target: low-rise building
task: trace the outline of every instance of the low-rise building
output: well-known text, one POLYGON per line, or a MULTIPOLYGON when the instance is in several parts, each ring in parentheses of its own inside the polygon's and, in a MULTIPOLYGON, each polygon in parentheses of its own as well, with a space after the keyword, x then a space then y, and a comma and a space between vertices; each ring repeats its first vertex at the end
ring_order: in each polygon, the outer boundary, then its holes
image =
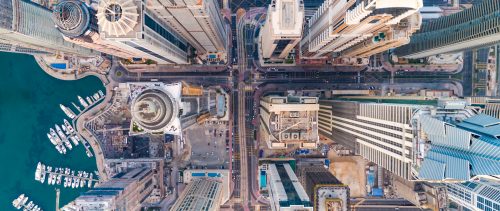
POLYGON ((301 148, 316 148, 319 139, 318 134, 318 114, 319 106, 317 97, 304 97, 290 96, 284 97, 272 96, 262 97, 260 104, 260 118, 261 124, 260 128, 261 140, 266 142, 269 149, 285 149, 291 145, 297 145, 301 148))

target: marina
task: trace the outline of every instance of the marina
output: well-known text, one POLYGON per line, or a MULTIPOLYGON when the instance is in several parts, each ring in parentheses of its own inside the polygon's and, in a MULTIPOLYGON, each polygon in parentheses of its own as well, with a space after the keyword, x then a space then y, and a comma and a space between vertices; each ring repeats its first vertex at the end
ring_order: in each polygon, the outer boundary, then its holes
POLYGON ((81 188, 86 187, 91 188, 99 180, 96 178, 94 178, 94 173, 88 173, 84 171, 75 171, 68 168, 54 168, 51 166, 46 166, 40 162, 39 162, 36 169, 35 174, 35 180, 43 184, 47 179, 47 184, 52 185, 62 185, 66 188, 81 188))
POLYGON ((19 197, 14 200, 13 199, 12 205, 15 207, 13 208, 19 209, 17 210, 23 209, 23 211, 43 211, 41 208, 32 201, 27 202, 29 198, 24 194, 20 194, 19 197))
POLYGON ((73 146, 78 146, 80 141, 85 148, 87 157, 94 157, 90 149, 91 147, 86 140, 79 136, 74 126, 76 119, 83 113, 99 102, 100 100, 104 99, 104 95, 103 91, 99 90, 97 92, 84 98, 80 96, 77 96, 79 104, 85 109, 82 110, 76 103, 72 102, 71 103, 78 112, 77 115, 72 109, 61 104, 60 105, 61 110, 65 113, 65 115, 71 119, 71 122, 65 119, 63 121, 64 124, 54 126, 55 130, 51 127, 49 133, 47 133, 47 136, 56 149, 60 154, 66 154, 68 150, 72 150, 73 146))

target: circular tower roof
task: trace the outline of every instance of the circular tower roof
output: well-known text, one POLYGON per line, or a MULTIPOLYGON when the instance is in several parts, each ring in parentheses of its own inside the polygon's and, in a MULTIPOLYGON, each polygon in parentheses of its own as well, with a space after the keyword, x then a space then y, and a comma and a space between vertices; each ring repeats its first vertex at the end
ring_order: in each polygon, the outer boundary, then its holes
POLYGON ((125 35, 133 30, 134 26, 138 23, 137 21, 139 14, 137 5, 131 0, 100 0, 98 7, 97 17, 100 30, 106 33, 111 36, 118 36, 125 35))
POLYGON ((162 90, 156 89, 146 89, 139 94, 132 102, 131 110, 132 116, 136 123, 142 128, 148 131, 158 131, 162 130, 172 122, 175 118, 175 116, 178 112, 178 107, 173 98, 170 94, 162 90))
POLYGON ((77 37, 82 35, 88 30, 91 17, 87 6, 82 2, 74 0, 65 0, 56 5, 53 10, 53 18, 60 31, 65 35, 69 37, 77 37))

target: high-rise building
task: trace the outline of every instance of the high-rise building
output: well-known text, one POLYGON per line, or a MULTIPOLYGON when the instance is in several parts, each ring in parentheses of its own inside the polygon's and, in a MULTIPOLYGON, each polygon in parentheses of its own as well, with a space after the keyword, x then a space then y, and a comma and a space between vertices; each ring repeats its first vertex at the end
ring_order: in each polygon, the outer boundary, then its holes
POLYGON ((437 181, 447 180, 466 181, 478 175, 500 175, 500 144, 500 120, 484 114, 480 114, 472 116, 458 116, 446 115, 438 117, 432 116, 420 116, 420 126, 424 135, 421 139, 421 144, 427 141, 432 143, 430 149, 421 149, 422 151, 418 153, 415 164, 419 166, 418 173, 418 178, 426 180, 437 181))
POLYGON ((471 182, 459 183, 447 183, 446 185, 448 188, 448 195, 451 201, 469 210, 500 210, 500 193, 499 178, 485 177, 471 182))
POLYGON ((317 58, 329 56, 333 53, 332 57, 353 58, 361 58, 368 57, 374 54, 409 43, 411 34, 415 32, 420 27, 421 21, 418 11, 423 5, 422 0, 402 0, 398 1, 390 0, 369 0, 365 1, 345 0, 326 0, 313 17, 310 18, 307 24, 303 38, 300 43, 301 53, 301 58, 317 58))
POLYGON ((354 199, 350 202, 352 203, 351 210, 354 211, 422 211, 423 209, 419 207, 404 199, 394 199, 376 198, 370 199, 369 197, 365 199, 354 199))
POLYGON ((288 162, 270 162, 272 163, 267 163, 260 166, 261 174, 264 175, 260 182, 265 182, 266 189, 268 190, 270 201, 271 210, 276 211, 291 211, 295 210, 306 211, 308 210, 313 211, 313 206, 310 199, 293 170, 291 166, 288 162))
POLYGON ((297 145, 301 148, 316 148, 319 139, 318 132, 318 114, 319 106, 317 97, 305 97, 289 96, 285 97, 271 96, 266 96, 261 99, 260 104, 260 119, 261 123, 260 128, 260 132, 261 140, 266 142, 269 149, 285 149, 290 145, 297 145))
POLYGON ((206 178, 199 178, 201 179, 196 179, 187 185, 187 186, 170 210, 173 211, 184 211, 199 210, 214 211, 219 210, 221 204, 222 198, 222 182, 217 180, 206 178))
POLYGON ((76 55, 89 56, 97 55, 98 52, 79 46, 76 46, 69 42, 65 41, 58 31, 54 26, 54 23, 51 18, 51 11, 32 2, 21 0, 0 0, 0 50, 5 51, 21 53, 38 54, 52 53, 53 54, 63 53, 76 55))
POLYGON ((176 33, 180 35, 187 40, 188 43, 196 49, 199 54, 219 52, 225 52, 226 50, 227 36, 226 25, 223 20, 217 0, 176 0, 172 1, 162 0, 156 0, 148 2, 147 7, 159 17, 163 22, 167 23, 168 27, 176 31, 176 33))
POLYGON ((350 211, 349 198, 349 187, 343 184, 321 164, 307 165, 308 164, 298 167, 297 175, 310 200, 313 202, 314 210, 350 211))
POLYGON ((189 46, 182 36, 178 34, 164 23, 157 15, 146 7, 144 1, 138 0, 101 0, 96 7, 96 11, 83 3, 71 1, 64 1, 55 8, 53 17, 56 22, 60 32, 65 35, 66 39, 74 43, 121 57, 128 58, 133 57, 150 59, 155 61, 160 64, 187 64, 188 60, 189 46))
POLYGON ((97 210, 140 210, 142 201, 151 193, 155 185, 153 177, 154 173, 150 168, 137 168, 127 172, 119 173, 113 177, 108 181, 101 184, 97 187, 91 189, 74 200, 78 211, 97 210))
POLYGON ((497 143, 500 137, 498 135, 500 120, 483 114, 478 114, 479 108, 467 106, 466 101, 456 100, 425 101, 409 100, 403 100, 395 101, 366 98, 362 99, 340 100, 320 100, 319 125, 319 132, 323 135, 346 147, 356 154, 360 155, 400 177, 409 180, 442 181, 448 180, 455 181, 465 181, 479 175, 495 175, 500 174, 500 163, 496 162, 500 157, 500 147, 497 143))
POLYGON ((77 0, 63 0, 53 7, 53 15, 52 17, 58 29, 64 37, 65 40, 72 43, 107 54, 123 58, 129 58, 138 57, 138 55, 134 53, 134 51, 119 47, 114 41, 102 39, 99 33, 99 29, 96 11, 84 2, 77 0))
POLYGON ((216 116, 216 93, 212 88, 206 89, 199 86, 194 86, 180 82, 168 84, 156 82, 132 83, 120 84, 127 89, 131 100, 130 105, 130 110, 132 118, 130 129, 130 134, 134 135, 148 133, 159 133, 176 135, 180 135, 182 130, 198 122, 204 116, 216 116))
POLYGON ((436 19, 427 23, 423 24, 420 31, 412 36, 411 41, 408 45, 396 49, 395 53, 399 56, 406 58, 422 58, 444 53, 457 52, 467 49, 476 48, 487 46, 500 42, 500 10, 500 5, 497 0, 486 0, 481 3, 476 5, 471 8, 458 13, 436 19))
POLYGON ((283 59, 287 58, 290 52, 301 40, 304 17, 304 4, 302 0, 275 0, 277 1, 272 1, 268 8, 266 21, 261 31, 260 41, 261 43, 260 47, 262 52, 262 57, 265 59, 276 58, 283 59))

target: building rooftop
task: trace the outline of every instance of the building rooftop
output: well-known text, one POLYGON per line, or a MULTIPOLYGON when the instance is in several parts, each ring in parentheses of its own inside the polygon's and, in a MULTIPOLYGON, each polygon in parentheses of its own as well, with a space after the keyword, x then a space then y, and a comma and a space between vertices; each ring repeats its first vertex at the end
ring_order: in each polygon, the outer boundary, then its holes
POLYGON ((299 182, 291 167, 288 163, 277 163, 275 164, 270 164, 268 173, 270 174, 270 179, 271 187, 276 194, 275 199, 279 201, 280 206, 285 207, 292 205, 298 205, 311 206, 310 200, 305 191, 299 182))

